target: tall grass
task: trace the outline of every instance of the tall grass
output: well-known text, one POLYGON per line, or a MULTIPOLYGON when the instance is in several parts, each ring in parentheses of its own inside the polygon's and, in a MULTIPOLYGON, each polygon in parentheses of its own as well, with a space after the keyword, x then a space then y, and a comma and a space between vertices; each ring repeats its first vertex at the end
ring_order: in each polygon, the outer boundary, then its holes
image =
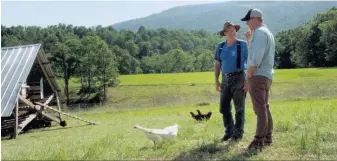
POLYGON ((181 74, 167 74, 162 75, 167 81, 171 81, 172 85, 161 80, 157 80, 157 76, 151 75, 121 76, 122 84, 116 88, 109 89, 109 102, 100 108, 92 108, 86 111, 77 111, 73 113, 83 118, 97 122, 99 124, 94 126, 66 117, 68 124, 65 128, 55 125, 51 128, 30 131, 29 133, 19 135, 16 140, 2 140, 2 159, 7 160, 150 160, 259 160, 334 160, 337 156, 337 131, 336 127, 337 121, 337 99, 336 95, 337 87, 337 73, 330 69, 301 69, 299 70, 280 70, 276 72, 270 104, 274 120, 274 141, 273 145, 254 155, 247 154, 242 148, 247 146, 254 136, 256 125, 256 117, 252 109, 249 96, 246 105, 246 117, 244 139, 238 143, 220 143, 219 139, 223 136, 224 132, 222 117, 219 113, 218 97, 219 93, 215 92, 212 82, 213 79, 211 73, 201 73, 181 74), (179 127, 178 138, 165 142, 161 146, 154 148, 152 142, 146 138, 144 133, 133 128, 135 124, 151 128, 161 128, 178 123, 179 127), (204 113, 209 111, 213 112, 212 118, 206 122, 197 122, 192 119, 189 112, 199 109, 204 113), (140 82, 135 81, 144 79, 149 80, 151 85, 140 82), (188 80, 193 79, 195 85, 191 86, 188 80), (309 76, 302 76, 309 72, 309 76), (132 82, 130 77, 134 78, 132 82))

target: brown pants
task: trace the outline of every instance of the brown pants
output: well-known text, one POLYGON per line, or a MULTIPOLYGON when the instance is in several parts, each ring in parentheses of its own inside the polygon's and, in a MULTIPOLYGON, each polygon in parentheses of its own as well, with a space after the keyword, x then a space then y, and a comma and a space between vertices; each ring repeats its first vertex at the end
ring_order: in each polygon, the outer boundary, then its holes
POLYGON ((253 107, 254 111, 257 116, 257 124, 256 135, 254 135, 258 138, 264 138, 268 133, 272 133, 273 127, 273 121, 271 113, 269 108, 268 97, 269 92, 272 82, 273 81, 268 78, 263 76, 255 75, 253 77, 249 79, 248 83, 249 91, 253 105, 253 107))

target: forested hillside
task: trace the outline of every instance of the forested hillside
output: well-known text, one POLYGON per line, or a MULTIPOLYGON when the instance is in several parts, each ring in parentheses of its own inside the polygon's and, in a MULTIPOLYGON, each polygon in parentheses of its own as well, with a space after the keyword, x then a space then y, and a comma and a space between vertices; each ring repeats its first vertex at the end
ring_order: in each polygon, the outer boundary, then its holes
POLYGON ((243 30, 239 31, 239 36, 243 36, 242 32, 247 30, 247 26, 240 19, 245 16, 245 15, 250 8, 258 8, 264 12, 265 20, 268 25, 274 34, 276 34, 280 31, 288 29, 292 29, 301 25, 309 20, 318 13, 325 12, 330 8, 337 5, 337 1, 261 1, 230 1, 226 2, 214 3, 208 4, 192 5, 176 7, 169 9, 165 11, 142 18, 127 21, 111 25, 118 30, 125 29, 137 31, 140 26, 143 26, 149 29, 154 29, 163 27, 171 30, 178 29, 195 30, 202 29, 214 33, 219 31, 225 21, 231 21, 241 25, 243 30))

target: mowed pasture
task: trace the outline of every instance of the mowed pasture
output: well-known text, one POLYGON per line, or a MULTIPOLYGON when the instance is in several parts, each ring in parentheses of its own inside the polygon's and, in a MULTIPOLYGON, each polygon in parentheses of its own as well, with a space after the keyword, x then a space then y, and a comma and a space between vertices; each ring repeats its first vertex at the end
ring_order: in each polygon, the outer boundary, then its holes
POLYGON ((310 69, 276 70, 270 100, 270 104, 274 119, 274 144, 260 152, 254 155, 246 153, 242 148, 247 146, 254 136, 256 124, 256 117, 253 111, 249 95, 246 100, 246 115, 245 132, 243 140, 238 143, 220 143, 219 140, 223 135, 222 117, 219 112, 219 93, 214 90, 214 76, 213 72, 194 73, 156 74, 120 76, 120 83, 118 87, 108 89, 108 101, 101 107, 86 109, 69 109, 70 113, 98 123, 98 125, 89 125, 67 117, 68 126, 63 128, 57 125, 41 130, 35 130, 19 135, 16 140, 2 140, 2 160, 9 160, 147 160, 226 160, 230 159, 239 160, 254 160, 258 159, 269 160, 319 160, 336 159, 337 153, 337 68, 331 68, 327 69, 321 68, 310 69), (144 133, 133 128, 135 124, 151 128, 161 128, 178 123, 179 127, 178 137, 154 148, 152 142, 145 137, 144 133), (189 112, 199 109, 204 113, 209 111, 213 112, 212 118, 207 122, 197 122, 192 119, 189 112))

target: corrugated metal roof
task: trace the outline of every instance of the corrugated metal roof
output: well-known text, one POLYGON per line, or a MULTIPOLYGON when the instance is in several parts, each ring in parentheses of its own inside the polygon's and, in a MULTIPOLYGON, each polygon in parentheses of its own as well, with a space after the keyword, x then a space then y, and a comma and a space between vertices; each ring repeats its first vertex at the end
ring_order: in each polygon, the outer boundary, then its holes
POLYGON ((33 44, 31 45, 27 45, 1 48, 1 117, 6 117, 11 115, 13 109, 18 97, 17 97, 20 91, 20 87, 21 87, 23 83, 27 78, 36 57, 40 48, 41 44, 33 44))

